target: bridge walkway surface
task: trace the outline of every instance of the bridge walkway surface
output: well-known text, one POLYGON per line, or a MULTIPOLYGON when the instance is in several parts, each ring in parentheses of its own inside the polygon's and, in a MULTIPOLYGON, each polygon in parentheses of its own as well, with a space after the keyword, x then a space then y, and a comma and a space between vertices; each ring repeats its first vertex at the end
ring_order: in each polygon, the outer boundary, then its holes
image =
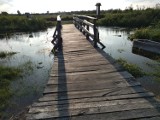
POLYGON ((47 120, 160 120, 160 105, 158 101, 154 99, 154 94, 145 90, 137 80, 130 74, 126 71, 119 65, 107 54, 103 51, 97 48, 94 48, 92 44, 88 41, 84 35, 75 28, 73 24, 69 24, 67 25, 63 25, 62 33, 63 43, 63 50, 55 56, 54 62, 47 85, 46 86, 43 95, 39 100, 32 104, 26 117, 27 120, 43 119, 47 120))

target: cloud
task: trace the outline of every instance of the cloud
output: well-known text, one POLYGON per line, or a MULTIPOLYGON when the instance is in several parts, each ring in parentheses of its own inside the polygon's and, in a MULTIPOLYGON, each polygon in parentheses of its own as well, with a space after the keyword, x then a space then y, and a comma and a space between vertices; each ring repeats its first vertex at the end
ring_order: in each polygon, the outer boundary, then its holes
POLYGON ((37 12, 43 12, 43 13, 47 11, 54 12, 63 11, 67 11, 84 10, 93 10, 95 9, 95 5, 97 2, 97 1, 101 3, 102 4, 101 8, 102 10, 113 9, 124 9, 129 6, 131 5, 135 8, 137 8, 137 6, 141 7, 142 6, 150 7, 154 7, 157 2, 158 4, 159 0, 111 0, 109 3, 108 0, 70 0, 32 0, 0 0, 0 12, 2 11, 6 11, 10 13, 16 13, 17 10, 19 10, 23 13, 28 12, 34 13, 37 12))
POLYGON ((10 4, 10 2, 14 1, 12 0, 0 0, 0 5, 10 4))
POLYGON ((126 1, 134 3, 142 3, 143 1, 143 3, 147 2, 151 2, 156 3, 157 2, 158 4, 159 0, 126 0, 126 1))
POLYGON ((145 5, 152 6, 154 4, 155 6, 155 4, 160 2, 159 0, 126 0, 126 2, 131 2, 129 3, 136 4, 145 5))
POLYGON ((0 12, 3 11, 8 11, 8 9, 12 6, 11 2, 14 0, 0 0, 0 12))
POLYGON ((126 2, 130 3, 131 6, 131 3, 134 8, 141 7, 146 7, 144 8, 151 7, 155 7, 156 4, 159 3, 159 0, 126 0, 126 2))

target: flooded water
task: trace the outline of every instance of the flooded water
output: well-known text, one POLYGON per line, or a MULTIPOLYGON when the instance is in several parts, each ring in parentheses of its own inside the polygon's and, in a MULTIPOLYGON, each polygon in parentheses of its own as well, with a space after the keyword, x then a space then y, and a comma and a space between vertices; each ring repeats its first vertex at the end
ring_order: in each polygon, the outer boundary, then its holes
MULTIPOLYGON (((119 59, 120 58, 124 59, 130 63, 135 64, 141 68, 144 72, 149 73, 154 72, 156 66, 160 66, 160 63, 156 62, 156 61, 149 58, 142 56, 144 55, 136 54, 135 52, 131 52, 133 51, 133 42, 128 39, 129 34, 133 33, 133 31, 131 31, 121 28, 113 28, 99 27, 100 38, 102 43, 104 43, 106 47, 104 50, 104 51, 110 55, 115 59, 119 59)), ((142 86, 148 90, 153 92, 158 96, 160 96, 160 81, 155 81, 153 77, 148 77, 144 76, 144 77, 137 79, 141 82, 142 86)))
POLYGON ((6 112, 11 114, 22 110, 27 106, 37 99, 42 95, 42 92, 47 81, 51 68, 53 61, 54 56, 51 54, 51 50, 53 46, 51 43, 53 33, 55 28, 51 28, 46 31, 39 32, 35 32, 31 34, 23 33, 17 33, 7 38, 0 39, 0 51, 7 51, 16 52, 18 53, 10 57, 8 57, 4 59, 0 59, 0 65, 10 66, 14 66, 26 69, 24 71, 25 75, 17 80, 13 81, 11 85, 12 93, 13 91, 14 95, 10 101, 10 106, 6 112))

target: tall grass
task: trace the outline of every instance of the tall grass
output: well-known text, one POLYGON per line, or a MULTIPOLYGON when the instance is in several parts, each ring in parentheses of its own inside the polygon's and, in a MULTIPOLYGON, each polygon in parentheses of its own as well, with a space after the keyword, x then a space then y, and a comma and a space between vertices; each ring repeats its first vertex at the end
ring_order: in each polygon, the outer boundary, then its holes
POLYGON ((147 27, 148 28, 143 28, 136 30, 134 34, 132 36, 131 34, 129 38, 132 40, 133 39, 148 39, 158 42, 160 42, 160 20, 155 26, 147 27))
POLYGON ((29 19, 25 16, 17 16, 9 15, 5 16, 1 15, 0 18, 0 33, 9 32, 21 31, 23 32, 30 31, 34 31, 43 30, 52 25, 52 26, 55 25, 51 22, 46 21, 44 18, 40 18, 34 17, 29 19))
POLYGON ((150 9, 142 10, 127 10, 121 11, 123 10, 114 10, 106 12, 105 17, 100 19, 98 22, 99 25, 108 26, 116 26, 123 27, 138 28, 133 35, 130 36, 131 39, 137 38, 140 39, 148 39, 153 40, 159 42, 160 42, 160 9, 154 9, 148 8, 150 9))
POLYGON ((15 80, 20 77, 24 77, 23 76, 31 74, 33 71, 33 67, 34 67, 31 61, 29 61, 25 63, 21 65, 20 65, 17 67, 13 67, 1 66, 0 64, 0 119, 3 119, 4 115, 4 111, 9 105, 10 104, 9 101, 12 96, 16 94, 17 93, 12 93, 14 92, 10 89, 10 85, 13 80, 15 80))
POLYGON ((0 52, 0 58, 3 59, 1 58, 6 58, 7 56, 11 56, 17 53, 15 52, 7 52, 4 51, 0 52))
POLYGON ((156 24, 160 18, 160 9, 148 9, 144 10, 127 10, 121 11, 121 10, 114 12, 115 11, 110 11, 106 12, 105 17, 100 19, 98 22, 99 25, 108 26, 112 26, 129 27, 133 27, 131 28, 140 27, 144 27, 148 26, 152 24, 156 24))
MULTIPOLYGON (((2 115, 2 112, 6 107, 8 105, 9 99, 12 95, 12 93, 9 88, 10 82, 21 75, 21 70, 17 68, 12 67, 8 67, 0 66, 0 112, 2 115)), ((1 119, 1 115, 0 117, 1 119)))
POLYGON ((128 63, 126 60, 120 58, 116 60, 118 61, 117 62, 122 65, 124 69, 125 69, 130 73, 136 78, 141 77, 146 74, 142 71, 142 69, 137 66, 138 65, 128 63))

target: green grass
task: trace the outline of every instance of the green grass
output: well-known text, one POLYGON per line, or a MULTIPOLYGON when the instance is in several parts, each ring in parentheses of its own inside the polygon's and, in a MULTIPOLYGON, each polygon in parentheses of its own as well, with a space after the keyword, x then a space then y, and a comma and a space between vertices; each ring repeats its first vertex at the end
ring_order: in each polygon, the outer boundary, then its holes
POLYGON ((160 64, 154 67, 154 70, 155 68, 154 72, 151 73, 151 76, 155 77, 155 80, 160 82, 160 64))
POLYGON ((0 113, 5 109, 8 104, 9 100, 9 99, 12 95, 12 93, 9 88, 10 83, 15 79, 16 79, 16 78, 21 76, 22 72, 20 69, 12 67, 8 67, 0 66, 0 113))
POLYGON ((126 70, 130 73, 136 78, 144 76, 145 74, 142 70, 142 69, 137 66, 138 65, 128 63, 126 60, 120 58, 120 59, 117 60, 117 62, 123 66, 125 70, 126 70))
POLYGON ((130 35, 129 37, 131 40, 136 39, 147 39, 152 40, 158 42, 160 42, 160 28, 155 28, 151 27, 153 28, 143 28, 136 30, 134 34, 130 35))
MULTIPOLYGON (((30 61, 28 61, 23 64, 18 66, 19 67, 12 67, 0 66, 0 120, 1 118, 4 114, 4 112, 3 111, 8 107, 10 103, 9 102, 10 98, 14 95, 16 95, 16 93, 12 93, 14 92, 10 89, 10 86, 11 82, 12 82, 17 79, 24 76, 32 73, 33 71, 33 67, 34 67, 32 62, 30 61)), ((23 92, 25 92, 24 90, 23 92)))
POLYGON ((109 12, 109 10, 105 12, 104 17, 98 20, 98 24, 104 26, 111 26, 128 27, 134 28, 136 27, 140 28, 141 27, 147 27, 151 25, 152 24, 157 24, 157 23, 160 18, 160 9, 153 9, 149 8, 151 9, 141 10, 111 10, 109 12))
POLYGON ((0 53, 0 58, 6 58, 7 56, 11 56, 18 53, 14 52, 7 52, 3 51, 1 52, 0 53))

